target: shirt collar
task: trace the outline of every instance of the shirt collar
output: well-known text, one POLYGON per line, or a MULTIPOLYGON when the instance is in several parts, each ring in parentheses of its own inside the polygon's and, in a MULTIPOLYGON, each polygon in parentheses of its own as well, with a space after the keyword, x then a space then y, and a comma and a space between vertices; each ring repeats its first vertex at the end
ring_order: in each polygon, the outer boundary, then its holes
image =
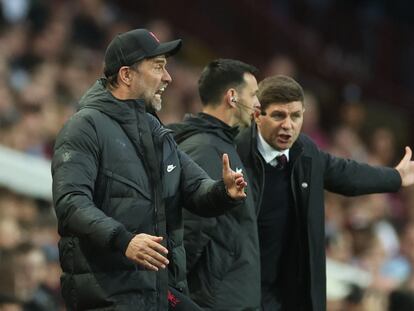
POLYGON ((279 154, 284 154, 287 158, 288 162, 289 160, 289 149, 288 149, 281 151, 276 150, 265 141, 260 132, 258 132, 258 137, 257 144, 258 150, 262 156, 266 163, 268 163, 272 162, 275 158, 275 157, 281 155, 279 154))

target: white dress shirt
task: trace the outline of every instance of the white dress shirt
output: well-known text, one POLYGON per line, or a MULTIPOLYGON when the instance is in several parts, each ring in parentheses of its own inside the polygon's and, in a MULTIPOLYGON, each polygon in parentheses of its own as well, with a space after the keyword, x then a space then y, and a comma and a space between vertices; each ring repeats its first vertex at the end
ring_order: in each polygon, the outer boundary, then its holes
POLYGON ((289 160, 289 149, 283 150, 284 151, 279 151, 275 149, 266 142, 260 133, 258 131, 258 135, 259 139, 257 141, 257 146, 259 151, 266 163, 267 163, 275 167, 277 163, 276 157, 282 154, 286 156, 288 162, 289 160))

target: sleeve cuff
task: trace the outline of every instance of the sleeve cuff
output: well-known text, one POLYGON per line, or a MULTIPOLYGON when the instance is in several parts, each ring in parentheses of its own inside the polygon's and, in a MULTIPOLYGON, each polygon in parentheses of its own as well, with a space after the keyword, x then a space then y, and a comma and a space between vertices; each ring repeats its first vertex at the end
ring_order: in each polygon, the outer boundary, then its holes
POLYGON ((126 252, 126 250, 130 242, 134 236, 135 235, 125 229, 124 230, 120 230, 114 237, 113 240, 113 244, 114 248, 120 250, 124 255, 126 252))
POLYGON ((223 202, 226 202, 229 206, 229 208, 233 208, 233 207, 237 206, 245 201, 245 198, 239 199, 234 199, 229 195, 224 183, 223 179, 219 179, 214 186, 215 187, 215 191, 219 192, 223 202))

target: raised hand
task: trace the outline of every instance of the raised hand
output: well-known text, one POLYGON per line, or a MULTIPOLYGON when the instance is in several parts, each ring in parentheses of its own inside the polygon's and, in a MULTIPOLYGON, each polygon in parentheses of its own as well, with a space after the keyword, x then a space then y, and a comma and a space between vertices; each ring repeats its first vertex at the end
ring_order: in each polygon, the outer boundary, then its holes
POLYGON ((410 147, 405 147, 405 154, 401 161, 400 162, 395 168, 397 169, 400 174, 402 181, 402 186, 409 186, 414 184, 414 161, 411 161, 412 153, 410 147))
POLYGON ((128 246, 125 254, 127 258, 150 270, 157 271, 161 268, 162 269, 166 268, 169 262, 165 255, 169 252, 166 248, 160 244, 163 238, 146 234, 138 234, 131 240, 128 246))
POLYGON ((244 190, 247 185, 246 181, 245 181, 242 172, 236 172, 232 170, 229 163, 229 159, 227 154, 223 154, 223 179, 228 193, 231 198, 236 199, 242 199, 246 197, 244 190))

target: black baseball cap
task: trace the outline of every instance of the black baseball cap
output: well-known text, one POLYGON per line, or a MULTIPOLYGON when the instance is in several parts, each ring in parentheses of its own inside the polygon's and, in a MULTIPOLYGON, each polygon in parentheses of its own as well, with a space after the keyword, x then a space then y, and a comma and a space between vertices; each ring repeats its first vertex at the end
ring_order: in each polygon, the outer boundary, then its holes
POLYGON ((105 64, 104 73, 106 77, 108 77, 118 72, 122 66, 129 66, 142 59, 155 57, 161 55, 171 56, 178 52, 182 44, 182 39, 161 43, 155 35, 146 29, 136 29, 123 33, 119 34, 111 41, 106 50, 105 55, 105 64))

